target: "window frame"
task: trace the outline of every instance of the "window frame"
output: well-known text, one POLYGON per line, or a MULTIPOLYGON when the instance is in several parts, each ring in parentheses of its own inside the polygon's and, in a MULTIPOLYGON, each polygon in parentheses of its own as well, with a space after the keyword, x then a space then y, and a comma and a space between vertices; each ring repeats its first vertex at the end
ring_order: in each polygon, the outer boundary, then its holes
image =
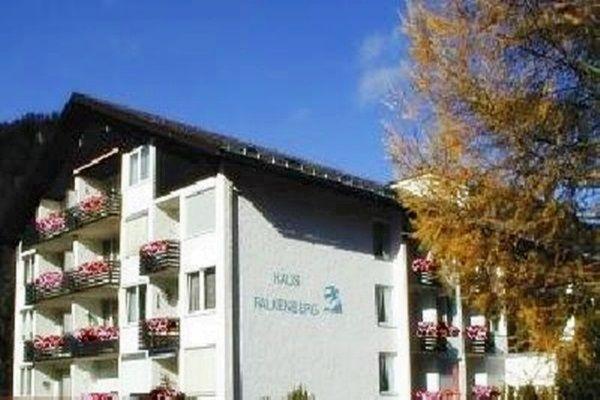
POLYGON ((216 196, 216 186, 209 186, 209 187, 198 189, 186 194, 182 198, 182 203, 183 215, 181 227, 184 240, 187 240, 195 238, 205 234, 212 233, 215 231, 216 225, 216 205, 217 201, 216 196), (191 198, 202 194, 208 192, 213 192, 212 207, 212 219, 213 219, 211 228, 207 229, 200 230, 192 234, 188 233, 190 217, 188 207, 186 202, 191 198))
POLYGON ((125 288, 125 300, 126 324, 129 326, 133 326, 137 324, 141 321, 145 319, 146 315, 146 284, 137 284, 139 285, 130 286, 125 288), (134 315, 134 319, 130 321, 130 310, 131 298, 135 298, 135 305, 133 311, 134 315), (133 296, 128 295, 133 292, 133 296))
POLYGON ((20 396, 31 396, 33 388, 33 366, 20 366, 20 373, 19 380, 20 378, 19 387, 20 396))
POLYGON ((392 243, 391 224, 387 222, 382 220, 377 219, 372 221, 371 227, 372 245, 372 253, 374 258, 378 260, 386 261, 390 261, 392 258, 392 243), (378 234, 381 234, 381 246, 377 246, 377 241, 379 237, 378 234), (381 227, 382 229, 378 231, 378 227, 381 227), (381 252, 379 252, 379 247, 381 247, 381 252))
POLYGON ((149 180, 151 174, 150 173, 151 166, 150 165, 150 145, 142 145, 129 153, 128 166, 128 187, 133 187, 145 183, 149 180), (146 169, 145 172, 141 169, 144 165, 142 161, 143 155, 145 155, 146 159, 145 165, 146 169))
POLYGON ((397 393, 396 371, 397 369, 397 352, 392 352, 384 351, 378 353, 378 387, 380 395, 396 395, 397 393), (388 386, 387 390, 383 390, 382 373, 382 365, 385 367, 387 367, 387 361, 383 362, 384 360, 388 360, 391 359, 392 365, 391 369, 392 373, 391 377, 387 375, 388 368, 384 368, 383 369, 384 370, 388 380, 387 385, 388 386))
POLYGON ((186 272, 186 296, 187 304, 186 311, 187 315, 209 314, 216 312, 217 304, 217 294, 216 279, 217 271, 215 266, 213 265, 186 272), (197 303, 199 308, 196 310, 190 310, 190 297, 191 295, 189 282, 190 276, 198 273, 198 296, 197 303), (207 272, 212 270, 213 272, 215 281, 214 288, 214 292, 213 307, 207 307, 206 294, 207 296, 206 284, 207 280, 206 278, 207 272))
POLYGON ((375 287, 375 313, 377 325, 381 327, 395 327, 395 317, 394 294, 394 287, 390 285, 376 284, 375 287), (387 291, 389 298, 389 310, 386 309, 385 313, 388 318, 384 321, 380 321, 379 316, 380 306, 379 302, 380 297, 379 292, 383 290, 383 295, 384 307, 386 303, 385 300, 385 294, 387 291))

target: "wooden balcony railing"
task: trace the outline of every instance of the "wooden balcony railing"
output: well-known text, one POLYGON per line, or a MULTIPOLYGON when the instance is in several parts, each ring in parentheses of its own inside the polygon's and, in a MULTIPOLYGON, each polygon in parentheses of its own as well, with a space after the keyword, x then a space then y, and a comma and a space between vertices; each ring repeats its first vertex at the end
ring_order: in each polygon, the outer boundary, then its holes
POLYGON ((139 330, 139 345, 140 349, 148 350, 150 354, 177 351, 179 347, 180 337, 180 322, 178 318, 152 318, 140 321, 139 330))
POLYGON ((63 273, 61 278, 56 280, 52 285, 34 284, 27 285, 26 290, 26 304, 32 304, 57 297, 67 295, 97 287, 108 285, 118 286, 120 281, 120 262, 117 260, 104 260, 84 264, 78 267, 76 270, 63 273), (97 264, 100 266, 93 270, 89 270, 85 268, 88 264, 97 264))
POLYGON ((72 334, 58 335, 53 335, 53 345, 46 347, 34 345, 34 341, 30 340, 25 342, 24 349, 24 361, 36 362, 50 360, 55 360, 64 358, 83 357, 94 357, 106 354, 114 354, 118 353, 119 349, 118 330, 116 330, 116 336, 109 339, 101 340, 81 340, 77 338, 72 334))
POLYGON ((486 339, 466 339, 466 349, 468 353, 478 354, 493 353, 495 349, 493 337, 490 337, 486 339))
POLYGON ((140 275, 146 275, 160 272, 169 271, 178 272, 180 261, 180 249, 179 242, 175 240, 158 240, 149 243, 141 247, 140 252, 140 275))
POLYGON ((75 206, 54 213, 47 217, 37 221, 33 224, 27 227, 23 237, 24 246, 31 246, 61 236, 66 233, 75 231, 82 227, 107 217, 120 215, 121 201, 120 194, 116 191, 112 191, 107 194, 92 196, 84 200, 75 206))

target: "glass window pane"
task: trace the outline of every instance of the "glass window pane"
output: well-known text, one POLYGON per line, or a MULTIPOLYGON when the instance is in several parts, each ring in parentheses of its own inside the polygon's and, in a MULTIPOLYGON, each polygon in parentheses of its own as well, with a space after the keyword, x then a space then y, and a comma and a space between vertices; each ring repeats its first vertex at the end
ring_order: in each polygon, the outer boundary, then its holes
POLYGON ((186 217, 185 226, 185 237, 188 238, 198 234, 211 231, 214 229, 215 221, 215 194, 214 189, 209 189, 185 198, 185 213, 186 217))
POLYGON ((188 274, 188 311, 191 312, 196 311, 200 309, 200 303, 199 305, 200 297, 200 283, 199 274, 200 273, 197 272, 188 274))
POLYGON ((374 222, 373 225, 373 253, 376 257, 385 259, 389 259, 391 254, 391 242, 390 227, 388 224, 380 222, 374 222))
POLYGON ((138 287, 138 319, 140 320, 144 320, 146 316, 146 285, 141 285, 139 286, 138 287))
POLYGON ((147 215, 143 215, 133 219, 126 221, 125 228, 126 235, 125 252, 125 256, 135 256, 139 254, 140 247, 148 241, 147 215))
POLYGON ((126 289, 126 297, 127 319, 127 323, 133 323, 137 321, 137 314, 136 316, 137 308, 137 292, 136 287, 131 287, 126 289))
POLYGON ((149 174, 149 147, 144 145, 141 149, 140 177, 140 181, 148 178, 149 174))
POLYGON ((139 180, 139 169, 138 158, 138 154, 137 152, 130 155, 129 164, 129 184, 132 185, 136 184, 139 180))
POLYGON ((216 302, 216 286, 215 288, 216 283, 215 279, 216 275, 214 266, 205 270, 204 271, 204 309, 214 309, 216 302))

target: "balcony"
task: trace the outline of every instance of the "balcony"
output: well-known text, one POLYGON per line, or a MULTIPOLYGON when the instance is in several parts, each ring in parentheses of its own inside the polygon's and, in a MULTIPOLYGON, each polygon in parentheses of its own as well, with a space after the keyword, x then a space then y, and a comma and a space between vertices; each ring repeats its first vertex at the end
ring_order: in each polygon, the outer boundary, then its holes
POLYGON ((466 336, 466 348, 467 352, 474 354, 482 354, 489 353, 494 351, 494 341, 491 333, 488 327, 484 325, 471 325, 466 328, 465 332, 466 336))
POLYGON ((140 248, 140 275, 146 275, 162 273, 164 274, 177 273, 179 269, 180 259, 180 253, 179 242, 175 240, 158 240, 146 244, 140 248))
MULTIPOLYGON (((26 289, 26 298, 31 304, 82 291, 86 291, 94 288, 106 286, 118 286, 120 279, 120 263, 116 260, 103 260, 101 261, 93 261, 80 265, 76 270, 67 272, 55 271, 47 272, 37 277, 34 284, 28 285, 26 289)), ((100 293, 101 297, 106 293, 100 293)))
POLYGON ((32 341, 25 341, 24 361, 37 362, 73 358, 96 357, 118 354, 119 336, 119 331, 117 327, 101 326, 98 326, 79 329, 71 334, 38 336, 32 341))
POLYGON ((156 354, 172 352, 176 352, 179 348, 180 332, 179 318, 158 317, 140 321, 139 332, 139 345, 140 349, 148 350, 150 354, 156 354))
POLYGON ((103 238, 112 235, 118 228, 118 220, 120 213, 120 196, 115 190, 109 193, 91 196, 83 200, 73 207, 63 210, 54 212, 42 218, 37 219, 35 223, 27 228, 23 240, 25 247, 35 247, 39 250, 52 251, 60 251, 69 247, 73 235, 93 239, 103 238), (65 241, 60 239, 70 239, 65 241))
POLYGON ((460 334, 460 330, 443 322, 438 323, 421 321, 417 324, 416 335, 419 340, 421 351, 426 352, 445 352, 449 349, 448 337, 456 337, 460 334))

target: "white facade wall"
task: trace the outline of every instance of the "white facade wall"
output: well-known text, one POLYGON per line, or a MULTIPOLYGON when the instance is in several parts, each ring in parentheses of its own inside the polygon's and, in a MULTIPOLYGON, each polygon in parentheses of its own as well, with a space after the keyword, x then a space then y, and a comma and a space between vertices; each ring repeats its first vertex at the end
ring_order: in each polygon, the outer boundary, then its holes
MULTIPOLYGON (((122 398, 149 392, 165 378, 189 396, 214 400, 244 399, 279 400, 300 384, 318 399, 410 399, 413 389, 459 388, 463 399, 477 380, 501 386, 506 372, 508 384, 524 384, 516 376, 522 366, 531 366, 534 358, 466 357, 463 339, 449 339, 460 356, 451 363, 435 354, 420 354, 414 332, 417 320, 436 322, 445 311, 438 308, 439 288, 420 288, 410 270, 411 253, 398 228, 406 225, 399 208, 251 169, 225 166, 215 175, 156 198, 156 147, 149 146, 149 176, 131 186, 128 168, 132 152, 139 154, 139 147, 121 156, 120 279, 117 316, 102 321, 102 297, 79 297, 38 307, 25 305, 24 257, 35 255, 35 274, 69 268, 102 257, 101 242, 75 239, 61 255, 18 250, 16 290, 14 392, 21 392, 20 370, 34 365, 23 362, 24 312, 35 309, 31 325, 35 334, 61 333, 65 328, 76 329, 88 326, 91 319, 120 326, 119 355, 97 359, 80 359, 33 366, 32 383, 34 396, 57 396, 61 380, 75 399, 88 392, 117 391, 122 398), (139 321, 127 322, 126 290, 141 285, 146 285, 145 317, 178 317, 180 325, 179 351, 154 356, 139 348, 139 321), (140 276, 138 245, 163 238, 180 241, 180 267, 173 277, 140 276), (214 267, 216 274, 216 308, 188 312, 187 274, 214 267), (382 221, 391 227, 390 256, 383 260, 373 255, 373 225, 382 221), (392 288, 392 321, 383 325, 377 324, 376 286, 392 288), (391 391, 380 393, 379 356, 384 353, 394 356, 391 391), (215 200, 201 215, 191 215, 187 207, 188 197, 209 191, 215 200), (214 222, 190 237, 187 226, 200 223, 199 218, 212 218, 214 222), (130 220, 144 221, 137 235, 130 234, 130 220), (327 296, 337 291, 337 303, 327 296)), ((103 189, 101 182, 75 177, 75 189, 67 198, 80 200, 103 189)), ((466 319, 460 305, 446 317, 462 330, 466 319)), ((43 201, 37 214, 45 215, 61 206, 59 202, 43 201)))

